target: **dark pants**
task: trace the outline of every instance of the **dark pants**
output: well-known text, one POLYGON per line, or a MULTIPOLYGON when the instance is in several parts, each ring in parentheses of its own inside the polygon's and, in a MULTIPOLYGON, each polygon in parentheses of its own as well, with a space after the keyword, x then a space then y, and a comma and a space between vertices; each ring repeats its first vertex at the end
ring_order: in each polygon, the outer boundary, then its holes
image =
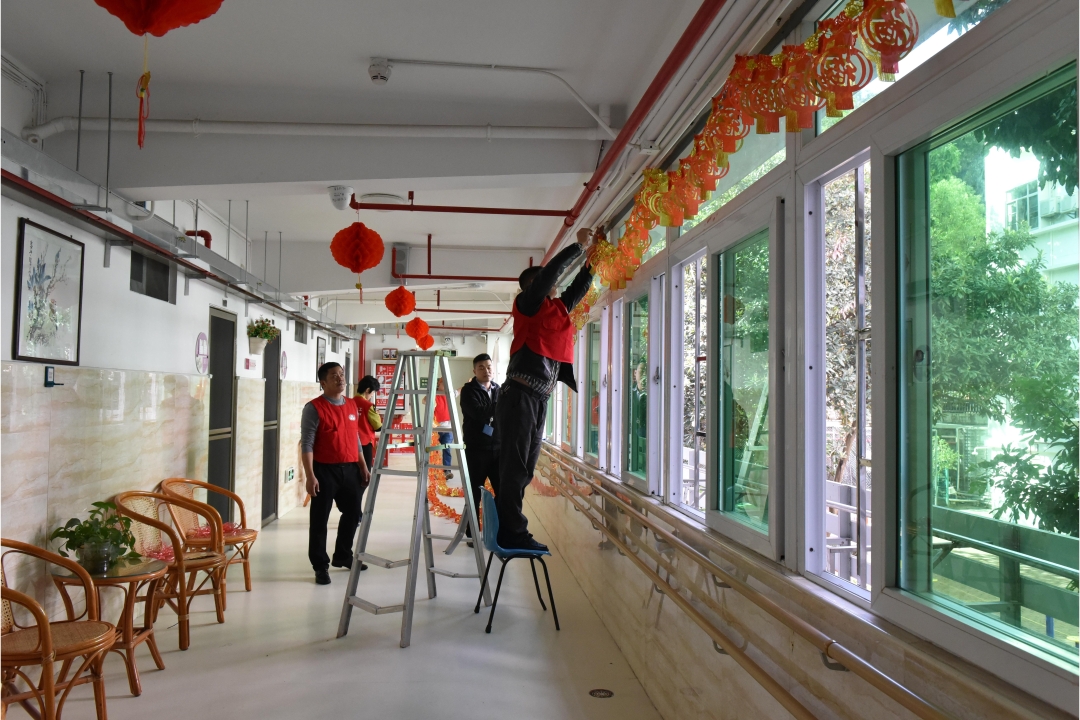
POLYGON ((500 444, 499 463, 499 482, 496 488, 496 504, 500 525, 498 537, 500 543, 515 544, 529 538, 527 518, 522 513, 524 491, 533 476, 540 452, 547 411, 547 398, 512 379, 504 385, 496 407, 495 422, 500 444))
MULTIPOLYGON (((327 524, 332 507, 335 502, 341 513, 337 533, 333 558, 337 564, 349 566, 352 561, 354 535, 362 515, 361 503, 362 491, 357 463, 325 464, 314 462, 313 467, 315 476, 319 483, 319 491, 310 501, 309 560, 315 570, 328 569, 331 561, 326 552, 327 524)), ((368 445, 365 449, 365 459, 369 454, 368 445)))
MULTIPOLYGON (((492 487, 498 494, 500 453, 498 447, 488 447, 466 441, 466 447, 465 456, 474 503, 474 507, 479 511, 481 500, 481 492, 486 479, 490 479, 492 487)), ((467 526, 466 530, 471 538, 471 532, 467 526)))

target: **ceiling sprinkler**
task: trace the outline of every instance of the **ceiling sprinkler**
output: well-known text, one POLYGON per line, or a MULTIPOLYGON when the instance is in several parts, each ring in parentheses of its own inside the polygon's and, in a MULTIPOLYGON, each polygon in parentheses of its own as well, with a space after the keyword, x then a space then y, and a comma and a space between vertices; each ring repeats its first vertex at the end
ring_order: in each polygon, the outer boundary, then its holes
POLYGON ((388 82, 391 72, 391 66, 386 58, 372 58, 368 70, 371 81, 376 85, 384 85, 388 82))

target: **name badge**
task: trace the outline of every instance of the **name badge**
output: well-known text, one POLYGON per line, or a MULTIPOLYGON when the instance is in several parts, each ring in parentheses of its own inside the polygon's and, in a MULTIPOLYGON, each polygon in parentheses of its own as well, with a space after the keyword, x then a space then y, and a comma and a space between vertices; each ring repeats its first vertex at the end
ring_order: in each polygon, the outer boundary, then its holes
POLYGON ((488 436, 492 436, 493 434, 493 429, 492 425, 488 424, 489 425, 485 425, 483 429, 483 433, 488 436))
POLYGON ((352 414, 351 413, 348 417, 348 418, 350 421, 354 421, 356 420, 356 416, 352 414))

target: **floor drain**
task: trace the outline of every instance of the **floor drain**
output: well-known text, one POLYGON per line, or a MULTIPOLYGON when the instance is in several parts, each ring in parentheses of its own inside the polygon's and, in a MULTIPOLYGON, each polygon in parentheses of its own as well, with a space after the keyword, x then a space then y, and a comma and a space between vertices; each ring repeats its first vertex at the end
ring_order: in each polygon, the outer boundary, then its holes
POLYGON ((594 689, 589 691, 589 695, 595 698, 610 698, 614 696, 613 691, 605 689, 594 689))

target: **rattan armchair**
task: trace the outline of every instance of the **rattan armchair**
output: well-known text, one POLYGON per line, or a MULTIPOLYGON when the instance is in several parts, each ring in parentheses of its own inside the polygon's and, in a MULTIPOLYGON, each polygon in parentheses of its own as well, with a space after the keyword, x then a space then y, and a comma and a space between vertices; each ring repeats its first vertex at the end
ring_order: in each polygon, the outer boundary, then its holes
POLYGON ((166 602, 177 613, 179 624, 179 648, 185 651, 190 645, 190 602, 197 595, 214 595, 218 623, 224 622, 224 574, 227 562, 223 549, 221 518, 205 505, 162 494, 142 491, 131 491, 118 494, 114 499, 119 514, 132 520, 132 532, 136 540, 135 551, 144 556, 161 560, 169 564, 169 571, 153 609, 155 621, 157 612, 166 602), (204 518, 210 527, 209 542, 206 547, 187 550, 176 529, 161 520, 159 510, 163 505, 171 511, 175 505, 204 518), (199 585, 195 585, 199 573, 205 574, 199 585))
POLYGON ((96 587, 87 571, 73 561, 53 553, 19 541, 2 539, 3 554, 0 558, 0 592, 2 596, 2 626, 0 634, 2 677, 0 700, 4 715, 9 704, 18 703, 32 716, 52 720, 58 719, 71 689, 78 685, 92 683, 98 720, 106 719, 106 702, 102 664, 117 635, 114 626, 99 619, 96 587), (26 594, 7 587, 3 564, 10 554, 28 555, 63 568, 78 577, 85 592, 85 610, 76 617, 71 603, 65 602, 67 620, 52 622, 38 602, 26 594), (25 627, 16 624, 12 604, 22 606, 34 618, 34 624, 25 627), (25 671, 32 666, 41 666, 41 676, 35 683, 25 671), (81 661, 73 675, 67 676, 74 661, 81 661), (19 680, 28 685, 27 691, 19 688, 19 680), (56 673, 56 663, 60 663, 60 673, 56 673))
MULTIPOLYGON (((237 494, 205 482, 181 478, 169 478, 161 482, 161 490, 165 495, 195 502, 194 492, 198 488, 205 489, 207 493, 214 492, 226 497, 236 504, 239 512, 239 523, 223 523, 223 540, 228 557, 228 564, 242 564, 246 589, 249 593, 252 589, 250 566, 250 552, 259 532, 247 526, 246 510, 243 501, 237 494)), ((207 547, 210 541, 209 525, 201 523, 201 517, 177 505, 171 505, 170 510, 174 522, 183 532, 185 548, 192 549, 207 547)))

